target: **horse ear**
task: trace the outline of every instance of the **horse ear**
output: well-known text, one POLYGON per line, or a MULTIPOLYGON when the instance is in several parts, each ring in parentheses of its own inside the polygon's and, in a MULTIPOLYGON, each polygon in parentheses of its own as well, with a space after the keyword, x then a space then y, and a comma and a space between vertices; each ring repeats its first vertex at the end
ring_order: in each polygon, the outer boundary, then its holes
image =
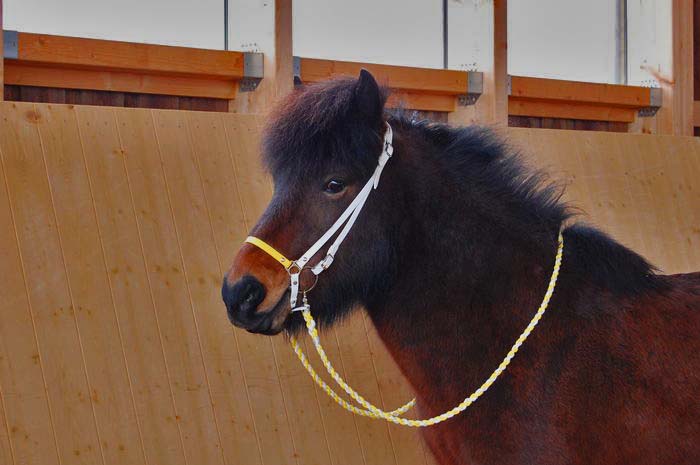
POLYGON ((383 112, 385 98, 375 79, 369 71, 362 69, 360 72, 355 90, 354 100, 357 107, 363 116, 372 120, 381 120, 383 112))

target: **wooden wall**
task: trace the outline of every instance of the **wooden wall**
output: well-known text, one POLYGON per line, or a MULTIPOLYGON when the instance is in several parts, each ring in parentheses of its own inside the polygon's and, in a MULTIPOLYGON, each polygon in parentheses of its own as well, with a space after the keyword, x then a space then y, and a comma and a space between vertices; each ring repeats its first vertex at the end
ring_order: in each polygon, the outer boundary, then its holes
POLYGON ((122 92, 76 89, 43 87, 7 84, 4 88, 4 100, 13 101, 39 103, 53 103, 110 106, 136 108, 177 109, 181 110, 212 111, 227 112, 229 108, 229 101, 224 99, 197 97, 189 97, 169 95, 145 94, 122 92))
POLYGON ((617 132, 628 132, 629 124, 624 122, 604 121, 597 121, 573 119, 537 117, 509 115, 508 122, 508 127, 551 129, 566 129, 571 130, 594 131, 617 132))
MULTIPOLYGON (((271 193, 271 185, 258 166, 257 146, 260 118, 250 115, 0 102, 0 390, 0 464, 298 464, 369 465, 434 463, 415 431, 349 415, 314 387, 282 337, 254 336, 230 326, 218 293, 223 272, 271 193)), ((510 129, 510 140, 571 183, 569 194, 600 224, 671 272, 700 270, 700 143, 694 139, 549 130, 510 129)), ((371 324, 359 313, 345 325, 322 336, 329 355, 346 378, 372 401, 393 408, 411 397, 410 391, 381 345, 371 324)))

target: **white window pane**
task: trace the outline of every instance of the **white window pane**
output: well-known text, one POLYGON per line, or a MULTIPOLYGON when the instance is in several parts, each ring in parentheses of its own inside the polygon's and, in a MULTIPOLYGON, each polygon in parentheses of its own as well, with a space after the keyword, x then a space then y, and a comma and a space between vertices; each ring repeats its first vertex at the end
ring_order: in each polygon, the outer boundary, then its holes
POLYGON ((158 44, 187 46, 201 48, 220 49, 224 48, 224 0, 117 0, 4 0, 4 29, 20 31, 158 44))
POLYGON ((293 15, 294 54, 299 56, 423 67, 443 68, 442 14, 442 1, 436 0, 405 1, 401 0, 294 0, 293 15))
POLYGON ((508 2, 508 74, 592 82, 615 83, 616 55, 616 15, 617 5, 615 0, 512 0, 508 2))
POLYGON ((490 69, 493 61, 493 3, 482 0, 448 0, 448 68, 452 69, 472 71, 490 69))
POLYGON ((658 76, 671 77, 672 42, 670 25, 671 21, 671 3, 667 0, 637 0, 627 3, 628 30, 628 81, 630 85, 659 86, 658 76))

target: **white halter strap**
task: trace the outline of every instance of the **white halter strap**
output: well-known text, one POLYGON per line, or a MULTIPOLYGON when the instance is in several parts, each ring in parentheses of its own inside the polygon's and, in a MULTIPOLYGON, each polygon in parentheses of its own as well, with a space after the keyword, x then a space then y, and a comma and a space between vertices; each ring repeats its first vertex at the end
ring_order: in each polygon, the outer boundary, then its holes
POLYGON ((378 159, 378 163, 372 175, 351 203, 329 229, 298 259, 294 261, 288 259, 273 247, 261 239, 251 236, 247 237, 246 242, 256 246, 271 256, 286 269, 290 277, 290 303, 293 312, 305 310, 308 306, 305 301, 302 306, 297 307, 301 271, 305 268, 312 257, 337 233, 337 237, 329 247, 325 257, 311 267, 311 271, 316 277, 331 266, 338 249, 347 236, 373 189, 377 188, 381 174, 387 162, 393 154, 393 131, 389 124, 385 123, 386 127, 382 152, 378 159))
POLYGON ((351 203, 330 228, 298 259, 288 268, 290 276, 290 304, 293 311, 303 310, 304 306, 296 307, 299 290, 299 275, 308 262, 338 231, 342 227, 340 232, 329 248, 325 257, 311 268, 312 273, 317 276, 331 266, 335 255, 340 246, 347 236, 373 189, 377 188, 382 171, 387 162, 393 154, 393 132, 391 126, 386 123, 382 153, 380 154, 377 165, 372 175, 351 203))

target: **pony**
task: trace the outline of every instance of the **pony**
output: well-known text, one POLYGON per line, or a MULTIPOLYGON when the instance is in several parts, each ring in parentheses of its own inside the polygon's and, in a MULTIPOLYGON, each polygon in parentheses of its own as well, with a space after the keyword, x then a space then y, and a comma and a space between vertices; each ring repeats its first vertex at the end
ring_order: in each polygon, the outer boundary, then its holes
MULTIPOLYGON (((440 424, 420 430, 439 464, 688 464, 700 462, 700 273, 663 276, 645 259, 598 230, 576 221, 572 209, 561 201, 562 189, 542 173, 526 169, 518 154, 489 129, 478 126, 458 128, 409 117, 406 112, 385 110, 387 93, 366 70, 356 78, 337 79, 297 89, 282 101, 269 119, 262 141, 263 160, 275 183, 271 202, 251 233, 289 257, 299 257, 337 219, 371 175, 381 151, 386 122, 394 129, 394 154, 330 268, 314 283, 312 274, 301 272, 302 289, 315 285, 307 297, 321 330, 364 307, 389 352, 413 387, 421 417, 437 415, 457 404, 492 372, 529 321, 546 290, 561 229, 565 243, 561 273, 548 311, 504 374, 467 411, 440 424)), ((283 267, 258 247, 244 243, 224 279, 222 294, 231 323, 252 332, 266 335, 299 333, 304 324, 298 312, 291 312, 289 276, 283 267)), ((323 249, 309 263, 322 259, 323 249)))

